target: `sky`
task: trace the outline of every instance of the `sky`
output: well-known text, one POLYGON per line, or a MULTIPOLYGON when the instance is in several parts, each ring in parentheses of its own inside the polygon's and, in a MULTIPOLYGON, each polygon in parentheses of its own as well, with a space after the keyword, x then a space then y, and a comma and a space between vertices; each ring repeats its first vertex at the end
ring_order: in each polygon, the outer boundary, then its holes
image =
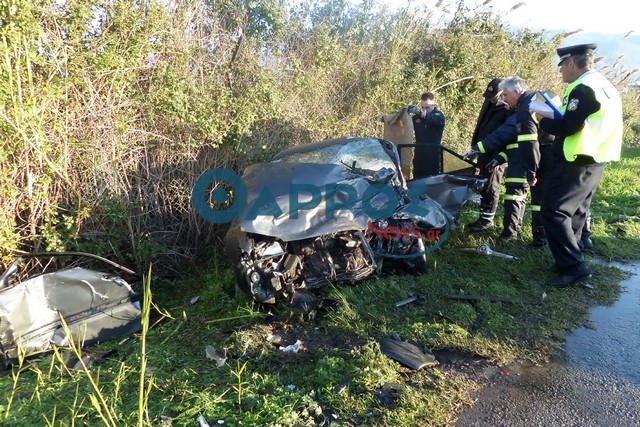
MULTIPOLYGON (((501 15, 503 21, 515 29, 520 28, 528 28, 536 30, 547 30, 553 35, 563 31, 568 33, 577 32, 565 39, 563 46, 585 43, 598 43, 599 49, 595 51, 595 56, 606 56, 602 64, 614 64, 617 58, 624 55, 620 63, 629 71, 640 68, 640 6, 634 0, 464 0, 464 5, 471 9, 492 9, 501 15)), ((442 10, 455 11, 459 0, 378 0, 391 8, 412 7, 425 7, 431 10, 442 10)), ((638 78, 640 71, 633 74, 638 78)))
MULTIPOLYGON (((463 0, 466 6, 473 9, 478 8, 487 9, 491 8, 501 14, 505 21, 515 27, 524 27, 536 29, 576 31, 580 29, 585 32, 616 33, 623 35, 632 30, 636 35, 640 35, 640 21, 637 17, 640 7, 633 5, 636 0, 479 0, 463 0)), ((459 0, 379 0, 380 3, 387 5, 391 8, 412 7, 426 7, 431 10, 444 9, 454 12, 459 0)))
MULTIPOLYGON (((486 7, 492 6, 496 11, 501 11, 507 15, 505 21, 514 26, 538 29, 575 31, 580 29, 585 32, 626 34, 633 30, 636 36, 640 36, 640 20, 638 16, 639 9, 634 0, 531 0, 522 2, 517 0, 492 0, 487 3, 486 7), (519 4, 523 4, 513 10, 509 9, 519 4)), ((465 4, 478 6, 487 2, 466 0, 465 4)))

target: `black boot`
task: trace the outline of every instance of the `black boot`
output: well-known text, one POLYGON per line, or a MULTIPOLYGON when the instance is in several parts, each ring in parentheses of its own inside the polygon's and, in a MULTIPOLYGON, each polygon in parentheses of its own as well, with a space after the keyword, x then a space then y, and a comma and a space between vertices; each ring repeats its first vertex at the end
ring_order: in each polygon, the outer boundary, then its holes
POLYGON ((473 222, 466 225, 465 229, 470 232, 481 232, 490 228, 494 226, 494 224, 492 220, 486 220, 482 218, 479 218, 479 219, 473 222))
POLYGON ((466 225, 465 229, 470 232, 481 232, 486 230, 494 226, 493 218, 494 218, 497 206, 495 207, 491 205, 481 205, 480 210, 480 215, 478 219, 466 225))

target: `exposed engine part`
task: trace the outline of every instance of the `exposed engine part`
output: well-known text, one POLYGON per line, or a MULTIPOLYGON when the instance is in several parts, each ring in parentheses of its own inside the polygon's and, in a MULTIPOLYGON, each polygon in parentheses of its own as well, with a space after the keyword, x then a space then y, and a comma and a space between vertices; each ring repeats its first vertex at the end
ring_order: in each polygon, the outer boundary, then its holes
POLYGON ((345 232, 332 235, 285 243, 287 249, 275 250, 275 241, 265 241, 257 243, 250 254, 243 254, 244 271, 242 275, 246 285, 246 290, 258 301, 264 303, 274 303, 278 293, 291 294, 297 289, 306 288, 311 289, 320 287, 332 282, 345 283, 354 283, 372 274, 376 269, 376 262, 370 247, 361 232, 345 232))

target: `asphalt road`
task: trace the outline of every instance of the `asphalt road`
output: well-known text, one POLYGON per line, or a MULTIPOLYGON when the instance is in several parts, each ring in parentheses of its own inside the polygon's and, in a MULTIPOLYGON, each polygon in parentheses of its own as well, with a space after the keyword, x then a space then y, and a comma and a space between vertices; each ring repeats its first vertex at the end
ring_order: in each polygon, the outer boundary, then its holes
POLYGON ((625 289, 617 302, 610 306, 595 307, 591 314, 592 328, 579 328, 568 336, 564 353, 547 365, 539 367, 512 366, 502 372, 494 372, 490 378, 494 381, 479 394, 475 406, 462 413, 455 427, 591 427, 636 427, 640 426, 640 264, 615 265, 634 274, 631 278, 621 283, 625 289))

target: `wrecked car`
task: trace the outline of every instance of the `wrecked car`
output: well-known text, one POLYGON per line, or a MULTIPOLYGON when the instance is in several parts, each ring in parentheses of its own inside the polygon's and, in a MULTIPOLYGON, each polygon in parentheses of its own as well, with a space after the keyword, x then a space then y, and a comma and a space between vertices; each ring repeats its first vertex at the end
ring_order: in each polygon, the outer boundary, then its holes
POLYGON ((330 283, 354 283, 388 268, 400 268, 411 273, 426 272, 426 253, 442 243, 449 229, 456 226, 456 217, 463 204, 477 196, 484 182, 476 177, 441 174, 416 180, 408 184, 400 171, 400 160, 396 146, 391 141, 375 138, 341 138, 297 146, 278 153, 271 162, 250 165, 241 176, 247 190, 247 203, 241 214, 233 221, 225 238, 226 253, 235 267, 239 287, 256 301, 270 304, 282 299, 290 303, 297 299, 308 300, 310 291, 330 283))
POLYGON ((50 350, 54 346, 68 346, 70 338, 84 347, 139 331, 141 327, 141 294, 137 292, 118 274, 98 271, 80 266, 81 262, 74 260, 75 265, 51 271, 51 258, 70 257, 98 260, 132 276, 136 273, 109 260, 92 254, 68 252, 64 253, 44 253, 23 255, 15 260, 0 277, 0 365, 6 368, 21 358, 50 350))

